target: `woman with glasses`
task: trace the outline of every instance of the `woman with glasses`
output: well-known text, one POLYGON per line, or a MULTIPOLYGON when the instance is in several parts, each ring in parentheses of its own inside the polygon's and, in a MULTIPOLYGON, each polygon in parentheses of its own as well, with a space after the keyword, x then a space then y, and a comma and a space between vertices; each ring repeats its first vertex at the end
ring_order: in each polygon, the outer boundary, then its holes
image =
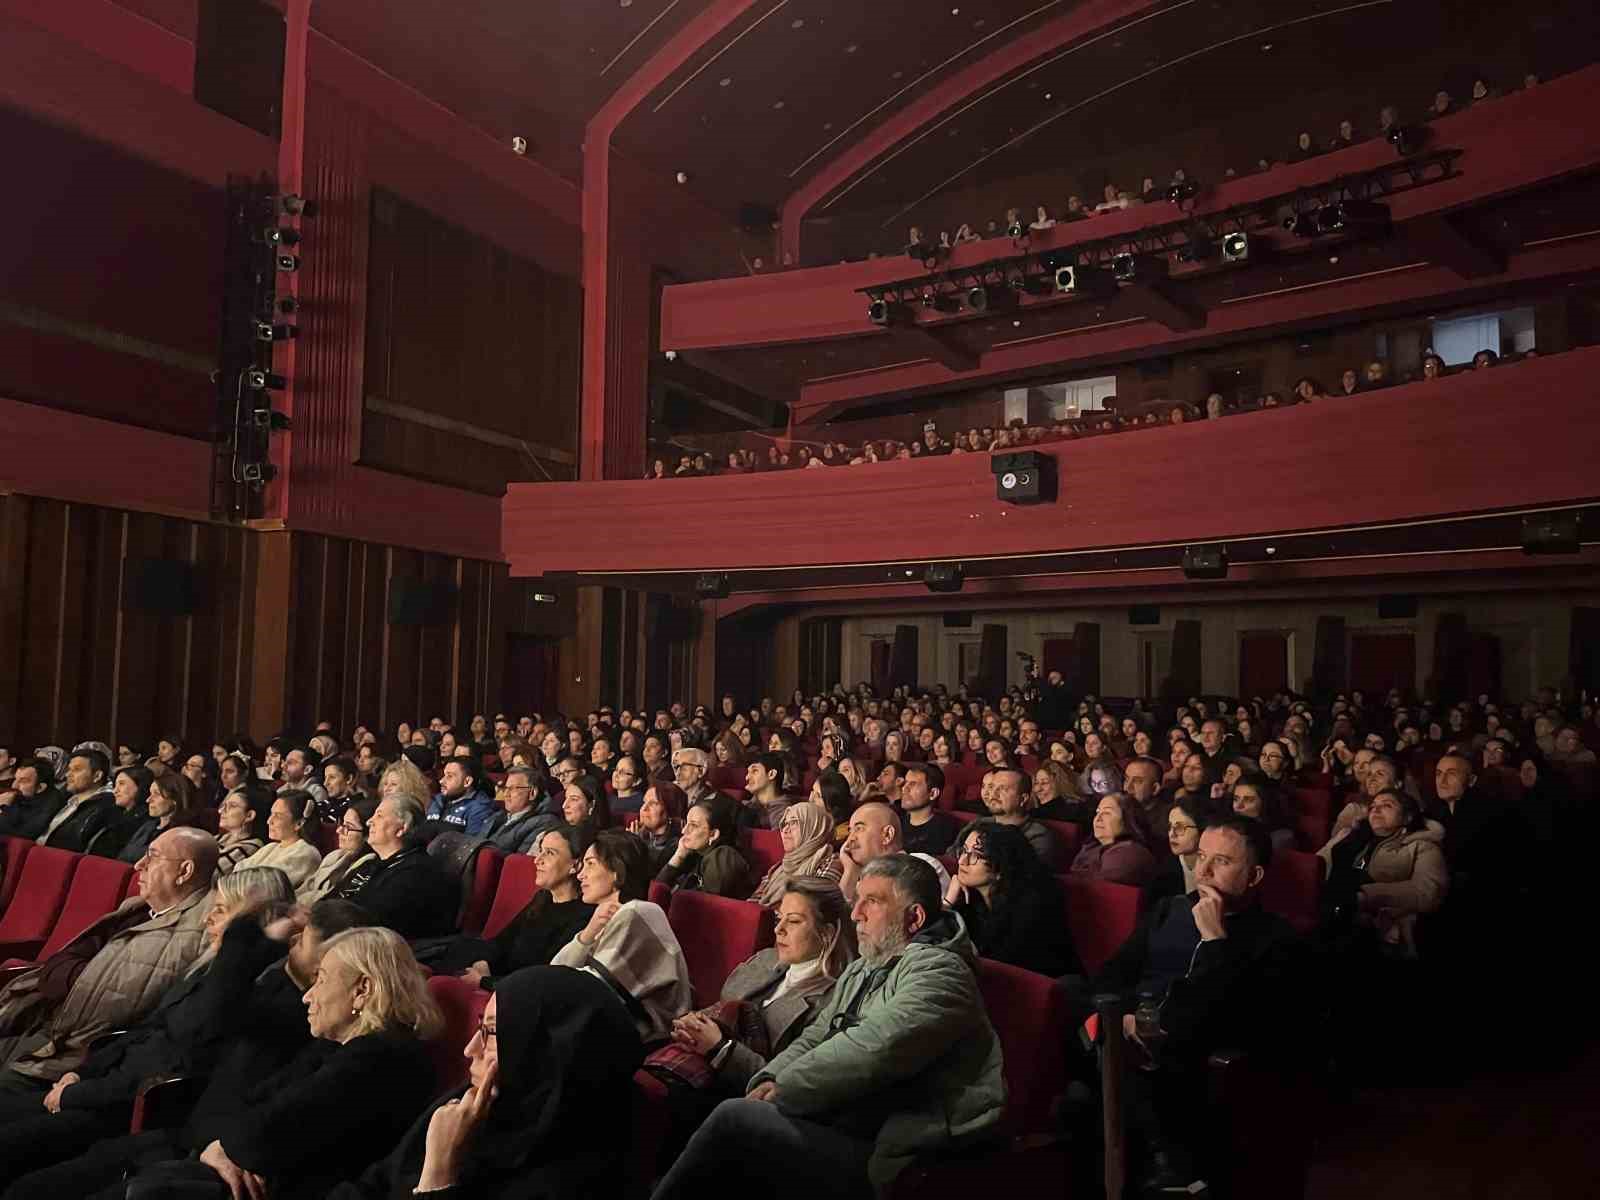
POLYGON ((1195 870, 1200 836, 1205 824, 1204 809, 1191 800, 1175 802, 1169 813, 1166 830, 1167 845, 1171 853, 1160 857, 1155 872, 1143 888, 1144 899, 1142 905, 1145 909, 1156 900, 1191 893, 1195 887, 1195 870))
POLYGON ((241 783, 225 796, 218 807, 218 831, 216 835, 219 852, 217 871, 219 875, 225 875, 261 849, 266 839, 266 809, 256 801, 248 787, 241 783))
POLYGON ((610 771, 609 781, 612 794, 609 803, 610 810, 614 816, 624 821, 638 812, 644 801, 647 779, 642 761, 637 755, 625 754, 615 759, 610 771))
POLYGON ((958 838, 957 870, 946 893, 947 907, 960 914, 980 956, 1010 964, 1054 978, 1082 972, 1064 918, 1064 903, 1056 880, 1019 829, 982 818, 967 827, 958 838))
POLYGON ((377 800, 359 796, 352 799, 337 823, 338 846, 324 857, 320 866, 297 890, 296 897, 299 903, 308 907, 325 896, 332 894, 362 869, 376 864, 377 858, 367 841, 367 824, 377 807, 377 800))

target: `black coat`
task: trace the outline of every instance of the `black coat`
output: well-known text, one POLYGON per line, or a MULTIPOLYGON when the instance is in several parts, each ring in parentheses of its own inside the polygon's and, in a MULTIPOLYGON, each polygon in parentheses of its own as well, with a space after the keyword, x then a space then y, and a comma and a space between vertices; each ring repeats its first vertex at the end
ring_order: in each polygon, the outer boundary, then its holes
MULTIPOLYGON (((1225 918, 1228 937, 1197 945, 1187 972, 1169 986, 1161 1011, 1161 1026, 1168 1036, 1163 1051, 1179 1057, 1202 1057, 1221 1048, 1273 1051, 1275 1055, 1291 1055, 1300 1042, 1295 1027, 1308 1019, 1309 978, 1307 950, 1288 922, 1256 905, 1225 918)), ((1178 908, 1193 911, 1196 893, 1161 900, 1147 910, 1131 936, 1106 964, 1092 986, 1095 993, 1118 993, 1131 1003, 1146 972, 1151 938, 1178 908)))
POLYGON ((104 791, 88 797, 68 819, 40 840, 40 844, 84 854, 96 836, 112 819, 118 810, 111 791, 104 791))
POLYGON ((56 787, 43 788, 32 797, 18 797, 10 804, 0 809, 0 836, 13 836, 35 840, 41 837, 53 818, 66 802, 66 796, 56 787))
POLYGON ((1053 978, 1083 972, 1065 922, 1065 908, 1060 889, 1054 878, 1047 875, 1034 879, 994 910, 971 888, 954 907, 962 917, 976 949, 981 957, 1014 965, 1053 978))
POLYGON ((406 847, 386 861, 380 861, 370 879, 349 897, 370 915, 374 923, 391 929, 408 939, 447 936, 456 932, 461 893, 459 882, 448 877, 422 847, 406 847))
MULTIPOLYGON (((547 894, 542 893, 503 928, 498 935, 487 943, 493 949, 487 959, 497 977, 531 966, 545 965, 585 927, 593 914, 595 906, 584 903, 580 898, 564 903, 553 903, 547 894)), ((492 976, 482 985, 488 990, 494 990, 495 980, 492 976)))

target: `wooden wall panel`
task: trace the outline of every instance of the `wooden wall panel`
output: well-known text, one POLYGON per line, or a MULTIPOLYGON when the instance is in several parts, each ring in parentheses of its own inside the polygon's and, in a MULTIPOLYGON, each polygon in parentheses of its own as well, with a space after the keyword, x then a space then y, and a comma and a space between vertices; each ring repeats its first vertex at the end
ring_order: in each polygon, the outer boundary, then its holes
POLYGON ((440 715, 459 720, 498 708, 505 650, 505 565, 415 552, 317 535, 243 529, 12 494, 0 494, 0 554, 9 567, 0 581, 0 743, 24 748, 94 739, 152 747, 158 737, 176 733, 198 745, 239 731, 262 739, 286 729, 306 731, 322 719, 342 730, 440 715), (195 565, 202 597, 191 615, 166 615, 129 609, 124 598, 125 561, 144 557, 179 559, 195 565), (430 628, 389 626, 387 597, 391 575, 455 581, 460 600, 448 624, 430 628))

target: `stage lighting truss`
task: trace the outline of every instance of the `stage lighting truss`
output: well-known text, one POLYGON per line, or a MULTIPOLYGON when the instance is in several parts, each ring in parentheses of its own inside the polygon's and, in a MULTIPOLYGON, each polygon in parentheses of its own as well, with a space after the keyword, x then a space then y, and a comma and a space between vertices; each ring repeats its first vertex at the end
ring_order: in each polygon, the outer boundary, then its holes
POLYGON ((1111 271, 1117 259, 1157 259, 1186 264, 1203 263, 1218 270, 1236 269, 1251 261, 1250 245, 1255 235, 1284 228, 1284 220, 1327 208, 1321 227, 1313 214, 1305 226, 1308 238, 1336 234, 1343 237, 1381 232, 1382 199, 1452 177, 1460 150, 1445 148, 1386 164, 1361 173, 1339 177, 1322 185, 1279 194, 1256 201, 1120 235, 1041 252, 1020 250, 1017 254, 964 267, 949 267, 910 278, 858 289, 871 300, 903 304, 941 317, 956 310, 921 303, 926 291, 962 299, 975 287, 1004 286, 1021 297, 1044 297, 1055 293, 1055 273, 1062 265, 1111 271), (1334 209, 1363 214, 1360 221, 1345 220, 1336 228, 1329 220, 1334 209))

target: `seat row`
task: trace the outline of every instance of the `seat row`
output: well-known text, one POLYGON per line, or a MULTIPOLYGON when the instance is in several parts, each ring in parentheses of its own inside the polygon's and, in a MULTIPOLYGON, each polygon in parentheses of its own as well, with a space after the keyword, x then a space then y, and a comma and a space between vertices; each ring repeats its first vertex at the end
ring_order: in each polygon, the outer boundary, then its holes
POLYGON ((137 875, 130 865, 112 859, 41 846, 25 838, 9 837, 0 840, 4 874, 0 881, 0 971, 48 958, 139 890, 137 875))

